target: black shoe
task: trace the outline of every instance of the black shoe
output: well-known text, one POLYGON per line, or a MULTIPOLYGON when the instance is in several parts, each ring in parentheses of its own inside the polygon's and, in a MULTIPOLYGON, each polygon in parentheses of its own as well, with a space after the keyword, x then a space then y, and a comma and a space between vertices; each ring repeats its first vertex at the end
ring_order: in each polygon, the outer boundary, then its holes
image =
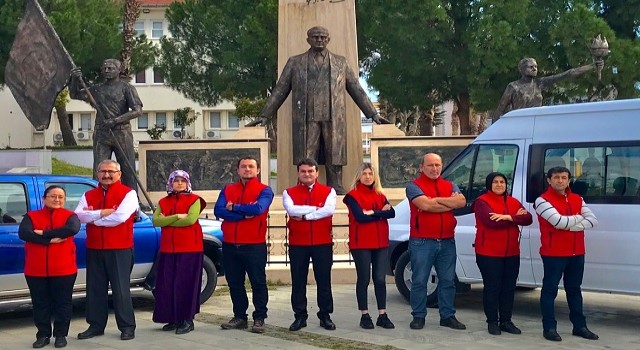
POLYGON ((497 322, 488 322, 488 326, 487 324, 488 329, 488 333, 492 335, 501 335, 501 329, 497 322))
POLYGON ((544 330, 543 333, 543 337, 548 340, 553 341, 560 341, 562 340, 561 336, 557 333, 556 329, 551 329, 549 330, 544 330))
POLYGON ((374 329, 374 325, 370 316, 367 312, 366 314, 362 314, 360 322, 360 327, 364 329, 374 329))
POLYGON ((307 318, 305 317, 299 317, 301 318, 296 318, 289 328, 290 331, 297 331, 307 326, 307 321, 306 323, 307 318))
POLYGON ((386 313, 382 314, 379 314, 378 318, 377 319, 376 326, 378 326, 387 329, 394 329, 395 327, 395 325, 391 322, 386 313))
POLYGON ((190 332, 194 330, 194 325, 192 320, 187 320, 183 321, 176 327, 175 332, 177 334, 185 334, 190 332))
POLYGON ((135 338, 135 331, 133 330, 125 330, 121 332, 120 340, 131 340, 135 338))
POLYGON ((448 327, 453 329, 462 330, 466 329, 466 326, 462 323, 457 320, 455 316, 448 317, 450 318, 440 320, 440 326, 448 327))
POLYGON ((97 336, 101 336, 104 335, 104 331, 97 330, 90 327, 91 328, 89 328, 83 332, 82 332, 77 335, 77 338, 81 340, 84 339, 89 339, 97 336))
POLYGON ((413 329, 421 329, 424 327, 425 323, 425 318, 419 317, 414 317, 410 324, 410 328, 413 329))
POLYGON ((177 327, 178 326, 174 323, 169 323, 167 324, 166 324, 162 327, 162 331, 174 331, 177 327))
POLYGON ((327 330, 335 330, 336 328, 336 326, 330 318, 331 317, 327 316, 324 318, 320 319, 320 326, 327 330))
POLYGON ((225 323, 221 324, 221 328, 224 329, 246 329, 248 325, 247 326, 247 321, 248 320, 240 318, 234 317, 232 319, 225 323))
POLYGON ((592 332, 586 327, 584 327, 577 329, 573 329, 572 333, 574 336, 578 336, 586 339, 593 340, 598 340, 599 336, 596 334, 592 332))
POLYGON ((67 346, 67 341, 65 336, 60 336, 62 337, 55 337, 54 346, 56 348, 62 348, 67 346))
POLYGON ((508 321, 500 324, 500 329, 505 332, 513 334, 520 334, 522 333, 520 329, 513 324, 513 322, 509 321, 508 321))
POLYGON ((37 338, 37 340, 32 344, 33 348, 41 348, 49 344, 50 342, 50 338, 48 337, 45 337, 41 338, 37 338))

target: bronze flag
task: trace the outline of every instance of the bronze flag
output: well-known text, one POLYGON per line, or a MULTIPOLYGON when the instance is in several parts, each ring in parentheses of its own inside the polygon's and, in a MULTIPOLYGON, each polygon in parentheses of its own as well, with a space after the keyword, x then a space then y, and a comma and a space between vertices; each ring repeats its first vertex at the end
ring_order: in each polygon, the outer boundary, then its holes
POLYGON ((38 131, 48 128, 51 118, 51 113, 56 97, 66 86, 70 72, 74 65, 68 53, 36 0, 26 0, 26 8, 22 19, 17 28, 16 34, 5 70, 5 82, 27 118, 38 131))

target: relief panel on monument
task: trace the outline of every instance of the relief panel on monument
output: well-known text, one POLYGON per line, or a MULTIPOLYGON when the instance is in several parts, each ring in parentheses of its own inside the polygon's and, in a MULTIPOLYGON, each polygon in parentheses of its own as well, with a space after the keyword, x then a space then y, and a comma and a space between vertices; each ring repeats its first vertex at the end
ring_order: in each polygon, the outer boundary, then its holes
POLYGON ((146 164, 147 190, 151 192, 158 191, 166 191, 167 176, 174 170, 179 169, 187 171, 190 175, 193 191, 216 190, 221 190, 224 186, 237 180, 237 163, 240 158, 250 156, 262 162, 259 148, 245 148, 247 149, 173 150, 147 150, 146 155, 146 164))
POLYGON ((423 155, 427 153, 438 153, 442 158, 444 167, 462 150, 467 146, 451 146, 439 146, 417 147, 410 146, 398 147, 378 147, 378 165, 381 184, 383 188, 403 188, 410 182, 417 178, 420 172, 419 165, 423 155))

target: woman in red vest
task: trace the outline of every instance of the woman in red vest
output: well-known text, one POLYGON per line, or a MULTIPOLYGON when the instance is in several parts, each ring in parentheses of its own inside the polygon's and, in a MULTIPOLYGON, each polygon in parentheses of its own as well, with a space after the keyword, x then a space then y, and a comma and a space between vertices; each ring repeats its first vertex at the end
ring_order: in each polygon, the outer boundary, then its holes
POLYGON ((66 338, 68 334, 72 312, 72 293, 77 274, 76 255, 76 249, 73 238, 80 228, 80 221, 74 212, 64 208, 66 194, 63 188, 55 184, 46 188, 43 196, 44 208, 28 212, 21 221, 19 228, 19 237, 25 241, 25 267, 24 272, 31 296, 34 322, 37 328, 36 340, 33 344, 33 348, 41 348, 50 343, 51 335, 55 337, 54 345, 58 348, 67 346, 66 338), (53 333, 51 322, 53 317, 53 333))
POLYGON ((171 173, 167 182, 166 189, 168 195, 160 200, 158 208, 154 211, 153 220, 154 225, 162 228, 159 257, 157 263, 157 282, 154 290, 155 302, 153 322, 166 323, 163 327, 162 331, 173 331, 177 334, 186 334, 194 329, 193 318, 200 310, 200 302, 199 298, 202 280, 203 256, 203 236, 202 229, 198 221, 199 215, 206 206, 204 199, 192 193, 189 174, 181 170, 176 170, 171 173))
POLYGON ((503 331, 514 334, 520 334, 521 330, 514 325, 511 319, 517 278, 519 273, 520 259, 520 233, 519 226, 526 226, 532 224, 532 215, 526 211, 520 202, 508 194, 506 176, 498 172, 492 172, 486 178, 485 184, 487 192, 477 198, 473 205, 476 222, 476 237, 475 241, 476 261, 483 278, 483 304, 488 326, 488 332, 493 335, 499 335, 503 331))
POLYGON ((372 275, 379 316, 375 325, 388 329, 394 328, 394 324, 390 321, 386 313, 386 288, 385 273, 388 265, 389 227, 387 219, 395 217, 395 211, 381 191, 379 176, 371 163, 362 163, 358 168, 350 191, 345 195, 343 202, 347 205, 349 212, 349 247, 355 263, 357 275, 356 294, 359 310, 362 312, 360 326, 365 329, 373 329, 374 325, 368 312, 367 299, 367 290, 372 275))

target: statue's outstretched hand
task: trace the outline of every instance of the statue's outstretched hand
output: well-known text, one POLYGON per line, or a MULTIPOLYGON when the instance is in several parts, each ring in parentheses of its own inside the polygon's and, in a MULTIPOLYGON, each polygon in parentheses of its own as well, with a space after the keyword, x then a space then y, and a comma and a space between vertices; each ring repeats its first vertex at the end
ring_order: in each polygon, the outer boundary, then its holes
POLYGON ((253 121, 244 125, 247 127, 262 126, 264 126, 267 124, 268 118, 264 117, 260 117, 260 118, 253 121))
POLYGON ((391 121, 383 117, 382 117, 377 113, 371 117, 372 121, 377 124, 391 124, 391 121))

